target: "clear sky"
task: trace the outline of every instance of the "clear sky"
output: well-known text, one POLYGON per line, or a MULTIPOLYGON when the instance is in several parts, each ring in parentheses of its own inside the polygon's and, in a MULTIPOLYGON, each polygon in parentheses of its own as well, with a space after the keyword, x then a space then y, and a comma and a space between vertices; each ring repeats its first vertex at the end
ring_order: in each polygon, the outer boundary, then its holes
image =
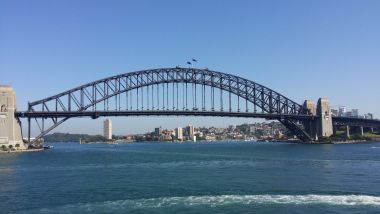
MULTIPOLYGON (((316 1, 294 0, 273 0, 253 1, 233 0, 229 1, 211 0, 173 1, 163 0, 108 1, 82 0, 47 1, 35 0, 0 0, 0 84, 12 85, 16 91, 19 110, 26 110, 27 102, 44 98, 97 79, 117 74, 150 68, 184 66, 186 61, 193 57, 199 60, 198 67, 204 67, 248 78, 271 88, 300 103, 307 99, 316 100, 320 97, 328 97, 335 109, 340 105, 359 109, 361 113, 371 112, 380 118, 380 0, 320 0, 316 1)), ((141 133, 160 125, 171 128, 188 124, 222 126, 252 121, 243 119, 220 119, 163 117, 113 118, 115 134, 141 133)), ((103 120, 74 119, 55 130, 60 131, 80 133, 101 133, 103 120)))

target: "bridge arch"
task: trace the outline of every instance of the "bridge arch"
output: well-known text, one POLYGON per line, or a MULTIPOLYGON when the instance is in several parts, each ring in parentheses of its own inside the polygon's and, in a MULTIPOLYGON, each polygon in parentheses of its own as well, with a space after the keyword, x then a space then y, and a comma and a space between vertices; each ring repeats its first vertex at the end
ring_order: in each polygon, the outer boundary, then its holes
POLYGON ((260 108, 262 112, 268 113, 291 114, 301 114, 302 106, 279 93, 267 87, 247 79, 230 74, 204 69, 182 68, 163 68, 159 69, 145 70, 118 75, 91 82, 69 90, 50 97, 29 103, 29 107, 33 109, 39 105, 43 106, 48 102, 53 100, 62 99, 62 97, 72 95, 72 100, 78 108, 77 110, 84 110, 90 107, 94 104, 98 103, 122 93, 132 90, 157 84, 176 83, 193 83, 199 85, 205 85, 223 90, 229 92, 246 99, 260 108), (85 105, 82 100, 75 96, 74 92, 82 92, 90 102, 85 105), (111 95, 106 93, 104 88, 108 88, 112 91, 111 95), (102 97, 95 97, 96 91, 102 97), (96 90, 92 90, 94 87, 96 90))
MULTIPOLYGON (((203 103, 203 87, 208 87, 212 90, 216 89, 220 90, 220 97, 223 98, 222 92, 227 92, 231 106, 231 94, 254 105, 254 114, 259 109, 263 117, 271 118, 276 115, 282 123, 302 137, 307 138, 304 133, 297 128, 296 120, 282 119, 281 115, 304 115, 305 113, 302 106, 279 93, 267 87, 247 79, 233 75, 216 71, 206 69, 186 68, 175 67, 177 68, 165 68, 144 70, 117 75, 91 82, 44 99, 29 103, 28 107, 28 111, 20 116, 28 117, 29 125, 31 117, 42 119, 42 126, 38 125, 42 133, 36 139, 41 137, 77 113, 92 112, 96 118, 96 112, 100 112, 98 108, 100 103, 104 103, 103 111, 109 111, 105 106, 111 98, 115 98, 116 104, 119 95, 119 106, 120 104, 120 94, 127 94, 134 90, 137 90, 137 106, 139 97, 139 89, 151 88, 153 94, 154 86, 159 90, 159 85, 168 87, 169 83, 173 85, 173 91, 177 86, 177 103, 178 101, 178 84, 186 84, 186 91, 188 83, 195 87, 195 96, 197 96, 197 85, 202 87, 202 101, 203 103), (44 121, 47 118, 51 118, 53 124, 45 130, 44 121)), ((214 108, 210 109, 205 109, 202 103, 202 108, 193 108, 189 110, 186 106, 186 112, 190 111, 192 115, 203 115, 206 111, 216 112, 214 111, 225 112, 222 116, 237 116, 231 112, 231 107, 224 111, 223 106, 218 110, 214 108)), ((187 115, 189 114, 179 110, 177 105, 177 109, 167 110, 177 115, 187 115)), ((154 109, 147 110, 142 109, 139 113, 143 110, 148 115, 148 111, 152 112, 154 109)), ((124 112, 133 111, 127 107, 124 112)), ((160 112, 151 115, 158 115, 162 112, 160 112)), ((174 99, 175 90, 172 95, 174 99)), ((143 92, 140 96, 144 96, 143 92)))

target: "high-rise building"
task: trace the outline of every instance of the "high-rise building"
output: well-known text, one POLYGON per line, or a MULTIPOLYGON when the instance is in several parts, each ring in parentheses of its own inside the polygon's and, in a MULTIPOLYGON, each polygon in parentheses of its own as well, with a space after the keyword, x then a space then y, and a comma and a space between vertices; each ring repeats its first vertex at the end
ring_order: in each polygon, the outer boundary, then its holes
POLYGON ((180 127, 179 127, 175 129, 175 133, 177 140, 183 140, 183 129, 180 127))
POLYGON ((157 136, 160 136, 162 133, 162 127, 157 127, 156 129, 155 127, 155 132, 153 133, 157 136))
POLYGON ((192 140, 194 135, 194 127, 193 126, 189 124, 186 128, 186 132, 190 140, 192 140))
POLYGON ((112 138, 112 121, 110 119, 106 119, 105 121, 104 119, 103 134, 106 139, 111 140, 112 138))

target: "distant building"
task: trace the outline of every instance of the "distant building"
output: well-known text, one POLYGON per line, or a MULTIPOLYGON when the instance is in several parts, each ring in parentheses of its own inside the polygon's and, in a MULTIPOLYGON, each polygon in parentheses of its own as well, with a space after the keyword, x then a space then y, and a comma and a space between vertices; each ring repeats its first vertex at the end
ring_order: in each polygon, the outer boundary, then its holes
POLYGON ((352 109, 351 113, 352 111, 352 117, 357 118, 359 117, 359 110, 357 109, 352 109))
POLYGON ((180 127, 179 127, 175 129, 175 133, 177 140, 183 140, 183 129, 180 127))
POLYGON ((216 140, 216 136, 214 135, 206 135, 205 138, 205 140, 210 141, 215 141, 216 140))
POLYGON ((340 106, 339 109, 338 116, 345 116, 345 115, 347 111, 347 110, 346 106, 340 106))
POLYGON ((332 116, 340 116, 339 113, 339 111, 335 109, 331 109, 332 116))
POLYGON ((106 139, 111 140, 112 138, 112 121, 110 119, 106 119, 105 121, 104 119, 103 134, 103 135, 106 139))
POLYGON ((255 125, 250 125, 249 130, 250 128, 250 133, 254 134, 256 132, 256 128, 255 125))
POLYGON ((125 135, 125 139, 128 141, 132 141, 135 140, 135 135, 128 135, 126 137, 125 135))
POLYGON ((160 134, 159 139, 165 141, 169 141, 173 140, 173 139, 172 135, 176 134, 172 131, 174 130, 164 130, 161 132, 161 136, 160 134))
POLYGON ((171 135, 163 134, 165 135, 161 135, 159 139, 163 141, 172 141, 173 139, 171 135))
POLYGON ((186 128, 186 133, 189 138, 189 139, 193 139, 194 135, 194 127, 192 125, 188 125, 186 128))
POLYGON ((278 139, 284 138, 282 137, 284 136, 283 133, 281 131, 277 130, 275 133, 275 137, 278 139))
POLYGON ((162 133, 162 127, 157 127, 156 129, 155 127, 155 132, 153 133, 157 136, 160 136, 162 133))
POLYGON ((373 115, 374 114, 368 113, 364 115, 365 119, 374 119, 373 115))

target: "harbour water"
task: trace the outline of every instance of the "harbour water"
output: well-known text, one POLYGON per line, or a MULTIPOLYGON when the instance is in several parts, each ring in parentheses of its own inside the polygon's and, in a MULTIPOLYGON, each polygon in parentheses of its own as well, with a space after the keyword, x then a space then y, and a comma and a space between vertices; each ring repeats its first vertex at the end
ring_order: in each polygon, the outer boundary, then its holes
POLYGON ((100 144, 83 145, 71 143, 55 143, 53 149, 41 152, 0 154, 0 213, 7 213, 310 213, 380 213, 380 143, 347 144, 343 145, 309 145, 280 143, 224 142, 212 143, 138 143, 114 145, 100 144))

